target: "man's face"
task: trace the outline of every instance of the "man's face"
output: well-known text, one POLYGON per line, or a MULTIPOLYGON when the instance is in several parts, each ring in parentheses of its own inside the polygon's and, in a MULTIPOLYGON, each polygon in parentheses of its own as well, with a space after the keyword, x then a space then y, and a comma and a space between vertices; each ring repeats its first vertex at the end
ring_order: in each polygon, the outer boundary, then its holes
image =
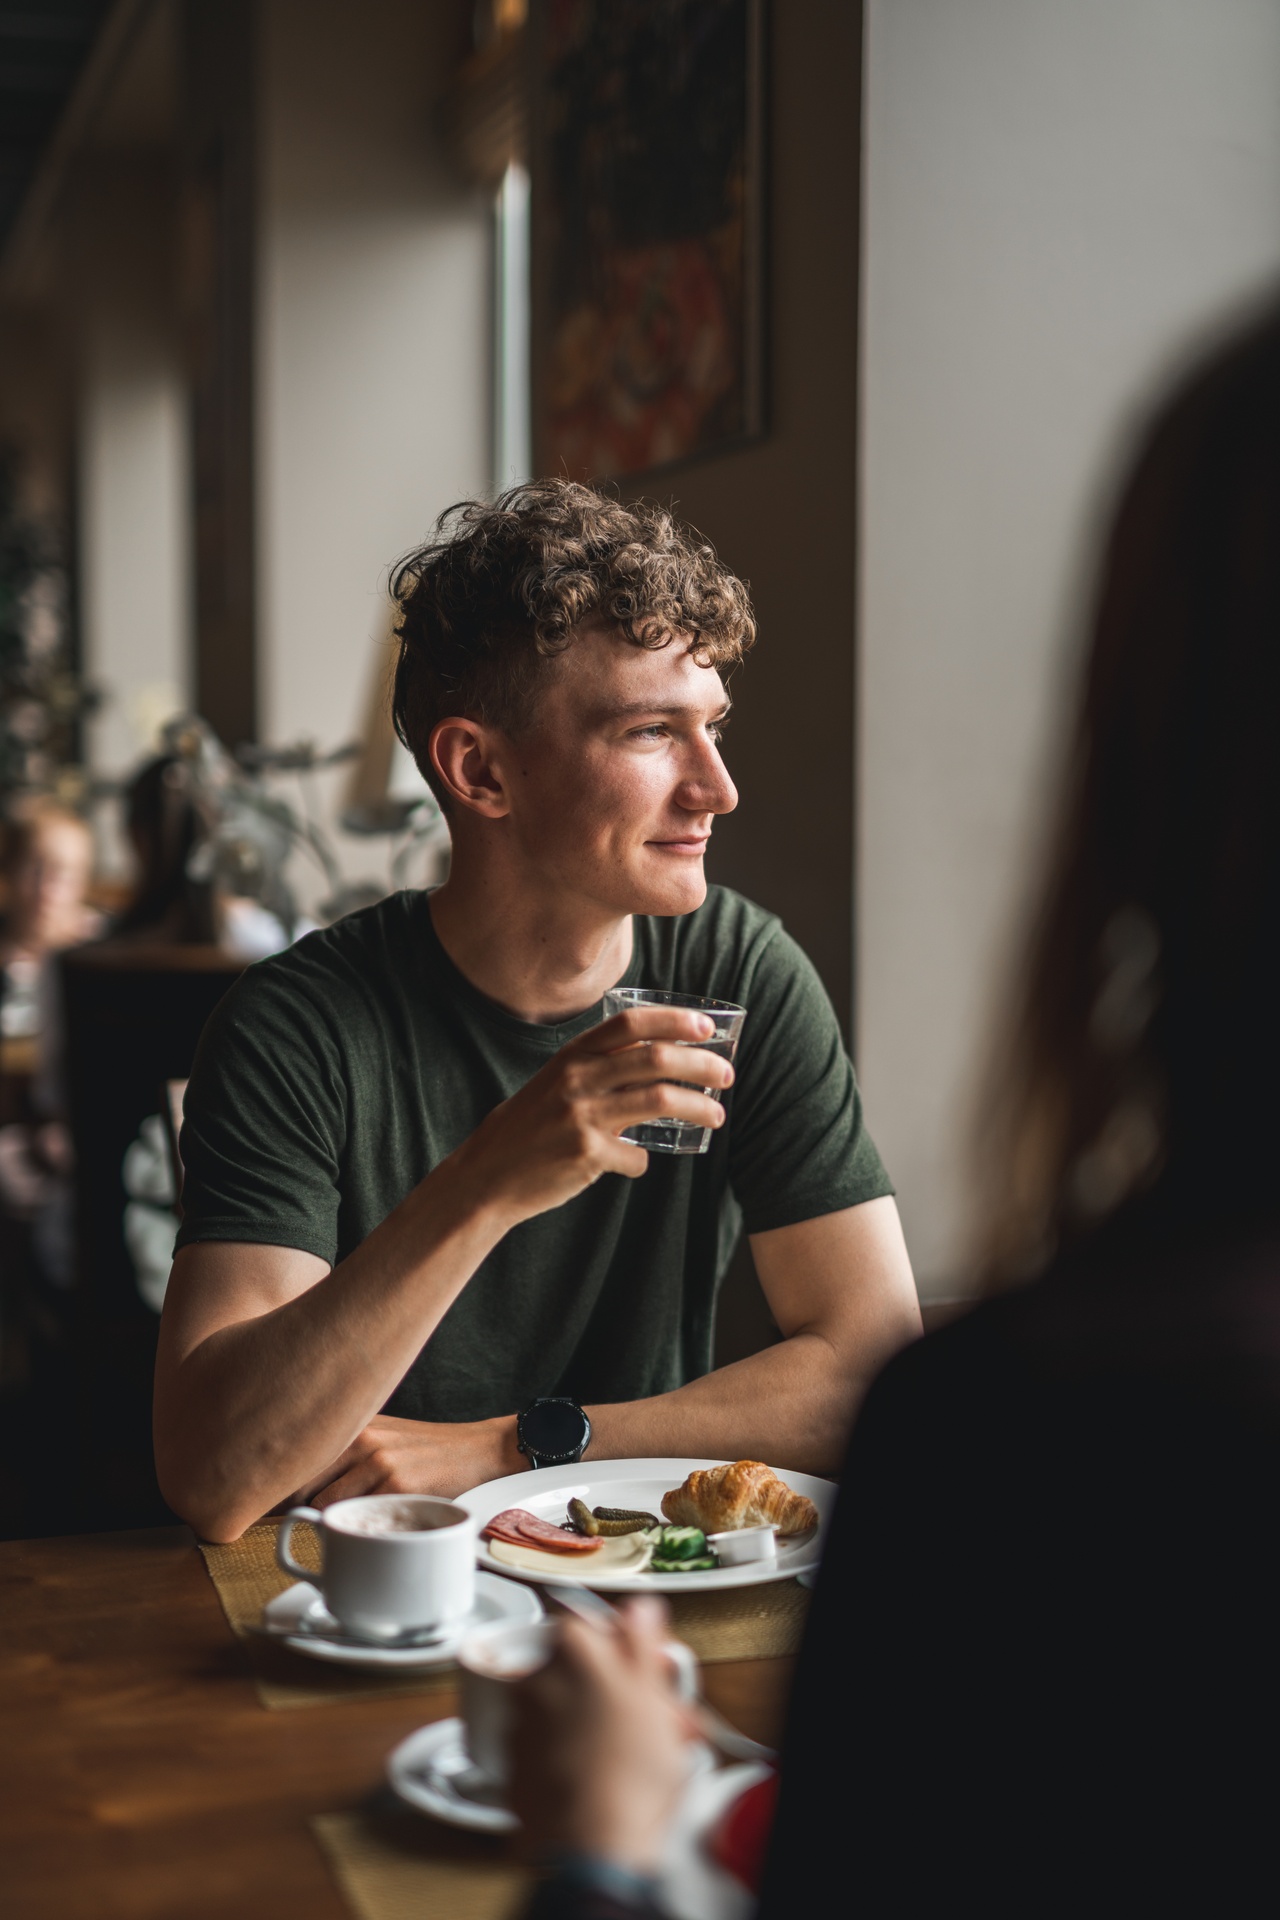
POLYGON ((719 754, 718 739, 730 703, 717 671, 698 664, 679 635, 661 650, 642 649, 597 628, 581 632, 545 673, 530 729, 507 745, 511 823, 529 865, 563 894, 575 895, 609 912, 677 915, 700 906, 706 892, 703 858, 715 816, 734 810, 738 795, 719 754))

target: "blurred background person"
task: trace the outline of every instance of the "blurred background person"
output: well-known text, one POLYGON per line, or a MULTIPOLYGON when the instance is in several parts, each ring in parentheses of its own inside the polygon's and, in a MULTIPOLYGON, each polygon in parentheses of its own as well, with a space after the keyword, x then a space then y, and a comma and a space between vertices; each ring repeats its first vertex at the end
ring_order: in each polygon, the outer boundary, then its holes
MULTIPOLYGON (((990 1911, 1245 1911, 1272 1875, 1264 1769, 1276 1708, 1277 1556, 1271 1510, 1280 1473, 1280 1005, 1274 984, 1280 940, 1280 317, 1273 316, 1186 381, 1152 426, 1119 504, 1106 554, 1058 836, 984 1142, 983 1178, 991 1189, 988 1302, 899 1355, 874 1386, 856 1426, 793 1695, 760 1914, 938 1912, 971 1898, 990 1911)), ((584 1658, 580 1629, 550 1671, 529 1681, 516 1796, 537 1839, 605 1861, 599 1876, 574 1864, 538 1896, 540 1914, 640 1912, 679 1782, 680 1727, 657 1715, 643 1663, 584 1658), (530 1777, 541 1748, 566 1756, 555 1810, 530 1777)))
MULTIPOLYGON (((178 750, 163 752, 143 765, 124 790, 124 825, 139 870, 134 898, 114 926, 112 944, 145 948, 168 945, 217 947, 250 962, 281 951, 316 924, 297 914, 278 877, 292 844, 266 808, 251 813, 236 807, 221 754, 205 729, 194 721, 178 725, 178 750), (254 894, 234 890, 237 877, 278 899, 280 913, 254 894)), ((167 1288, 178 1221, 173 1155, 162 1114, 147 1115, 124 1157, 122 1176, 125 1195, 123 1233, 141 1297, 158 1314, 167 1288)))
POLYGON ((125 835, 137 866, 133 897, 113 928, 114 939, 149 944, 218 944, 219 918, 212 876, 193 879, 190 869, 197 849, 208 839, 213 825, 198 800, 187 764, 180 755, 162 754, 144 763, 128 782, 122 798, 125 835))
POLYGON ((203 791, 193 757, 182 753, 164 753, 144 764, 127 785, 124 798, 125 829, 139 869, 133 900, 115 925, 113 939, 140 944, 192 944, 218 946, 255 960, 280 951, 315 924, 310 920, 289 924, 260 900, 229 887, 216 853, 220 823, 209 793, 203 791))
POLYGON ((78 815, 50 803, 40 803, 6 821, 0 839, 0 878, 4 879, 0 902, 0 991, 0 1033, 11 1039, 35 1038, 40 1026, 38 978, 42 962, 54 952, 94 937, 103 927, 103 918, 86 900, 92 869, 92 841, 88 825, 78 815))
POLYGON ((9 1222, 6 1234, 9 1272, 33 1269, 38 1279, 64 1290, 70 1283, 72 1259, 69 1139, 46 1095, 50 1056, 56 1048, 56 995, 51 961, 57 953, 96 937, 106 923, 87 899, 93 852, 89 827, 77 814, 49 802, 37 802, 18 812, 4 826, 0 864, 4 885, 0 943, 0 1037, 5 1053, 2 1125, 0 1129, 0 1210, 9 1222))

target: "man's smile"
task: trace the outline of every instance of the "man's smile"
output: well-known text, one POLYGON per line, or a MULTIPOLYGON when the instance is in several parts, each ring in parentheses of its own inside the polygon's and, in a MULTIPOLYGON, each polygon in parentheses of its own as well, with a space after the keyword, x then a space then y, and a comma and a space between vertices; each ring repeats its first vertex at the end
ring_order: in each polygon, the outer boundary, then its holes
POLYGON ((649 840, 646 844, 661 851, 696 858, 704 853, 710 838, 710 832, 699 835, 688 835, 678 838, 649 840))

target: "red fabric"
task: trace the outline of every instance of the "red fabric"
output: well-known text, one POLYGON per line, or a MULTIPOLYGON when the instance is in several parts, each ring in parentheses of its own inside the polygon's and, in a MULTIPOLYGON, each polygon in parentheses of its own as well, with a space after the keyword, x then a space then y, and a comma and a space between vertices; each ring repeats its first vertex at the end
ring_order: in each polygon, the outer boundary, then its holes
POLYGON ((723 1869, 754 1894, 759 1888, 778 1795, 778 1775, 771 1772, 767 1777, 748 1788, 734 1801, 710 1836, 708 1846, 712 1856, 723 1869))

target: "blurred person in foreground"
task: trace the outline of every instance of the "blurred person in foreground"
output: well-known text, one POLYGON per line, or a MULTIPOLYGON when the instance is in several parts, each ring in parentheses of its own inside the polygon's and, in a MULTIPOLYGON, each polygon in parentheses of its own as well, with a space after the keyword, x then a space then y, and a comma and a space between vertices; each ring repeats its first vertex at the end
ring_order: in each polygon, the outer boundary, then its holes
POLYGON ((401 892, 254 968, 231 990, 206 1029, 185 1101, 184 1218, 161 1330, 156 1393, 156 1462, 168 1501, 212 1538, 230 1539, 282 1500, 411 1491, 452 1494, 533 1465, 522 1422, 549 1402, 576 1438, 551 1458, 741 1455, 818 1471, 840 1459, 859 1389, 920 1322, 891 1186, 870 1138, 834 1012, 812 966, 773 916, 704 877, 712 825, 738 801, 720 751, 729 674, 755 635, 747 591, 706 544, 660 511, 552 479, 454 509, 399 573, 395 723, 451 822, 451 873, 434 893, 401 892), (743 1223, 782 1341, 732 1366, 711 1370, 716 1291, 743 1223), (720 998, 749 1008, 736 1067, 695 1045, 710 1032, 689 1008, 642 1007, 601 1023, 604 991, 622 984, 720 998), (621 1133, 668 1114, 714 1134, 704 1155, 651 1156, 621 1133))
MULTIPOLYGON (((1275 1740, 1279 1603, 1275 1510, 1280 1461, 1280 755, 1280 318, 1274 316, 1187 381, 1154 424, 1121 500, 1105 559, 1062 819, 985 1153, 1000 1175, 986 1260, 995 1298, 893 1359, 870 1391, 856 1424, 791 1704, 760 1914, 1007 1912, 1243 1913, 1274 1904, 1273 1792, 1265 1756, 1275 1740)), ((629 1625, 643 1651, 605 1665, 573 1624, 554 1668, 528 1683, 515 1797, 535 1838, 571 1861, 538 1895, 545 1916, 639 1912, 675 1794, 682 1724, 655 1677, 656 1625, 629 1625), (554 1804, 540 1788, 539 1765, 558 1781, 554 1804)))

